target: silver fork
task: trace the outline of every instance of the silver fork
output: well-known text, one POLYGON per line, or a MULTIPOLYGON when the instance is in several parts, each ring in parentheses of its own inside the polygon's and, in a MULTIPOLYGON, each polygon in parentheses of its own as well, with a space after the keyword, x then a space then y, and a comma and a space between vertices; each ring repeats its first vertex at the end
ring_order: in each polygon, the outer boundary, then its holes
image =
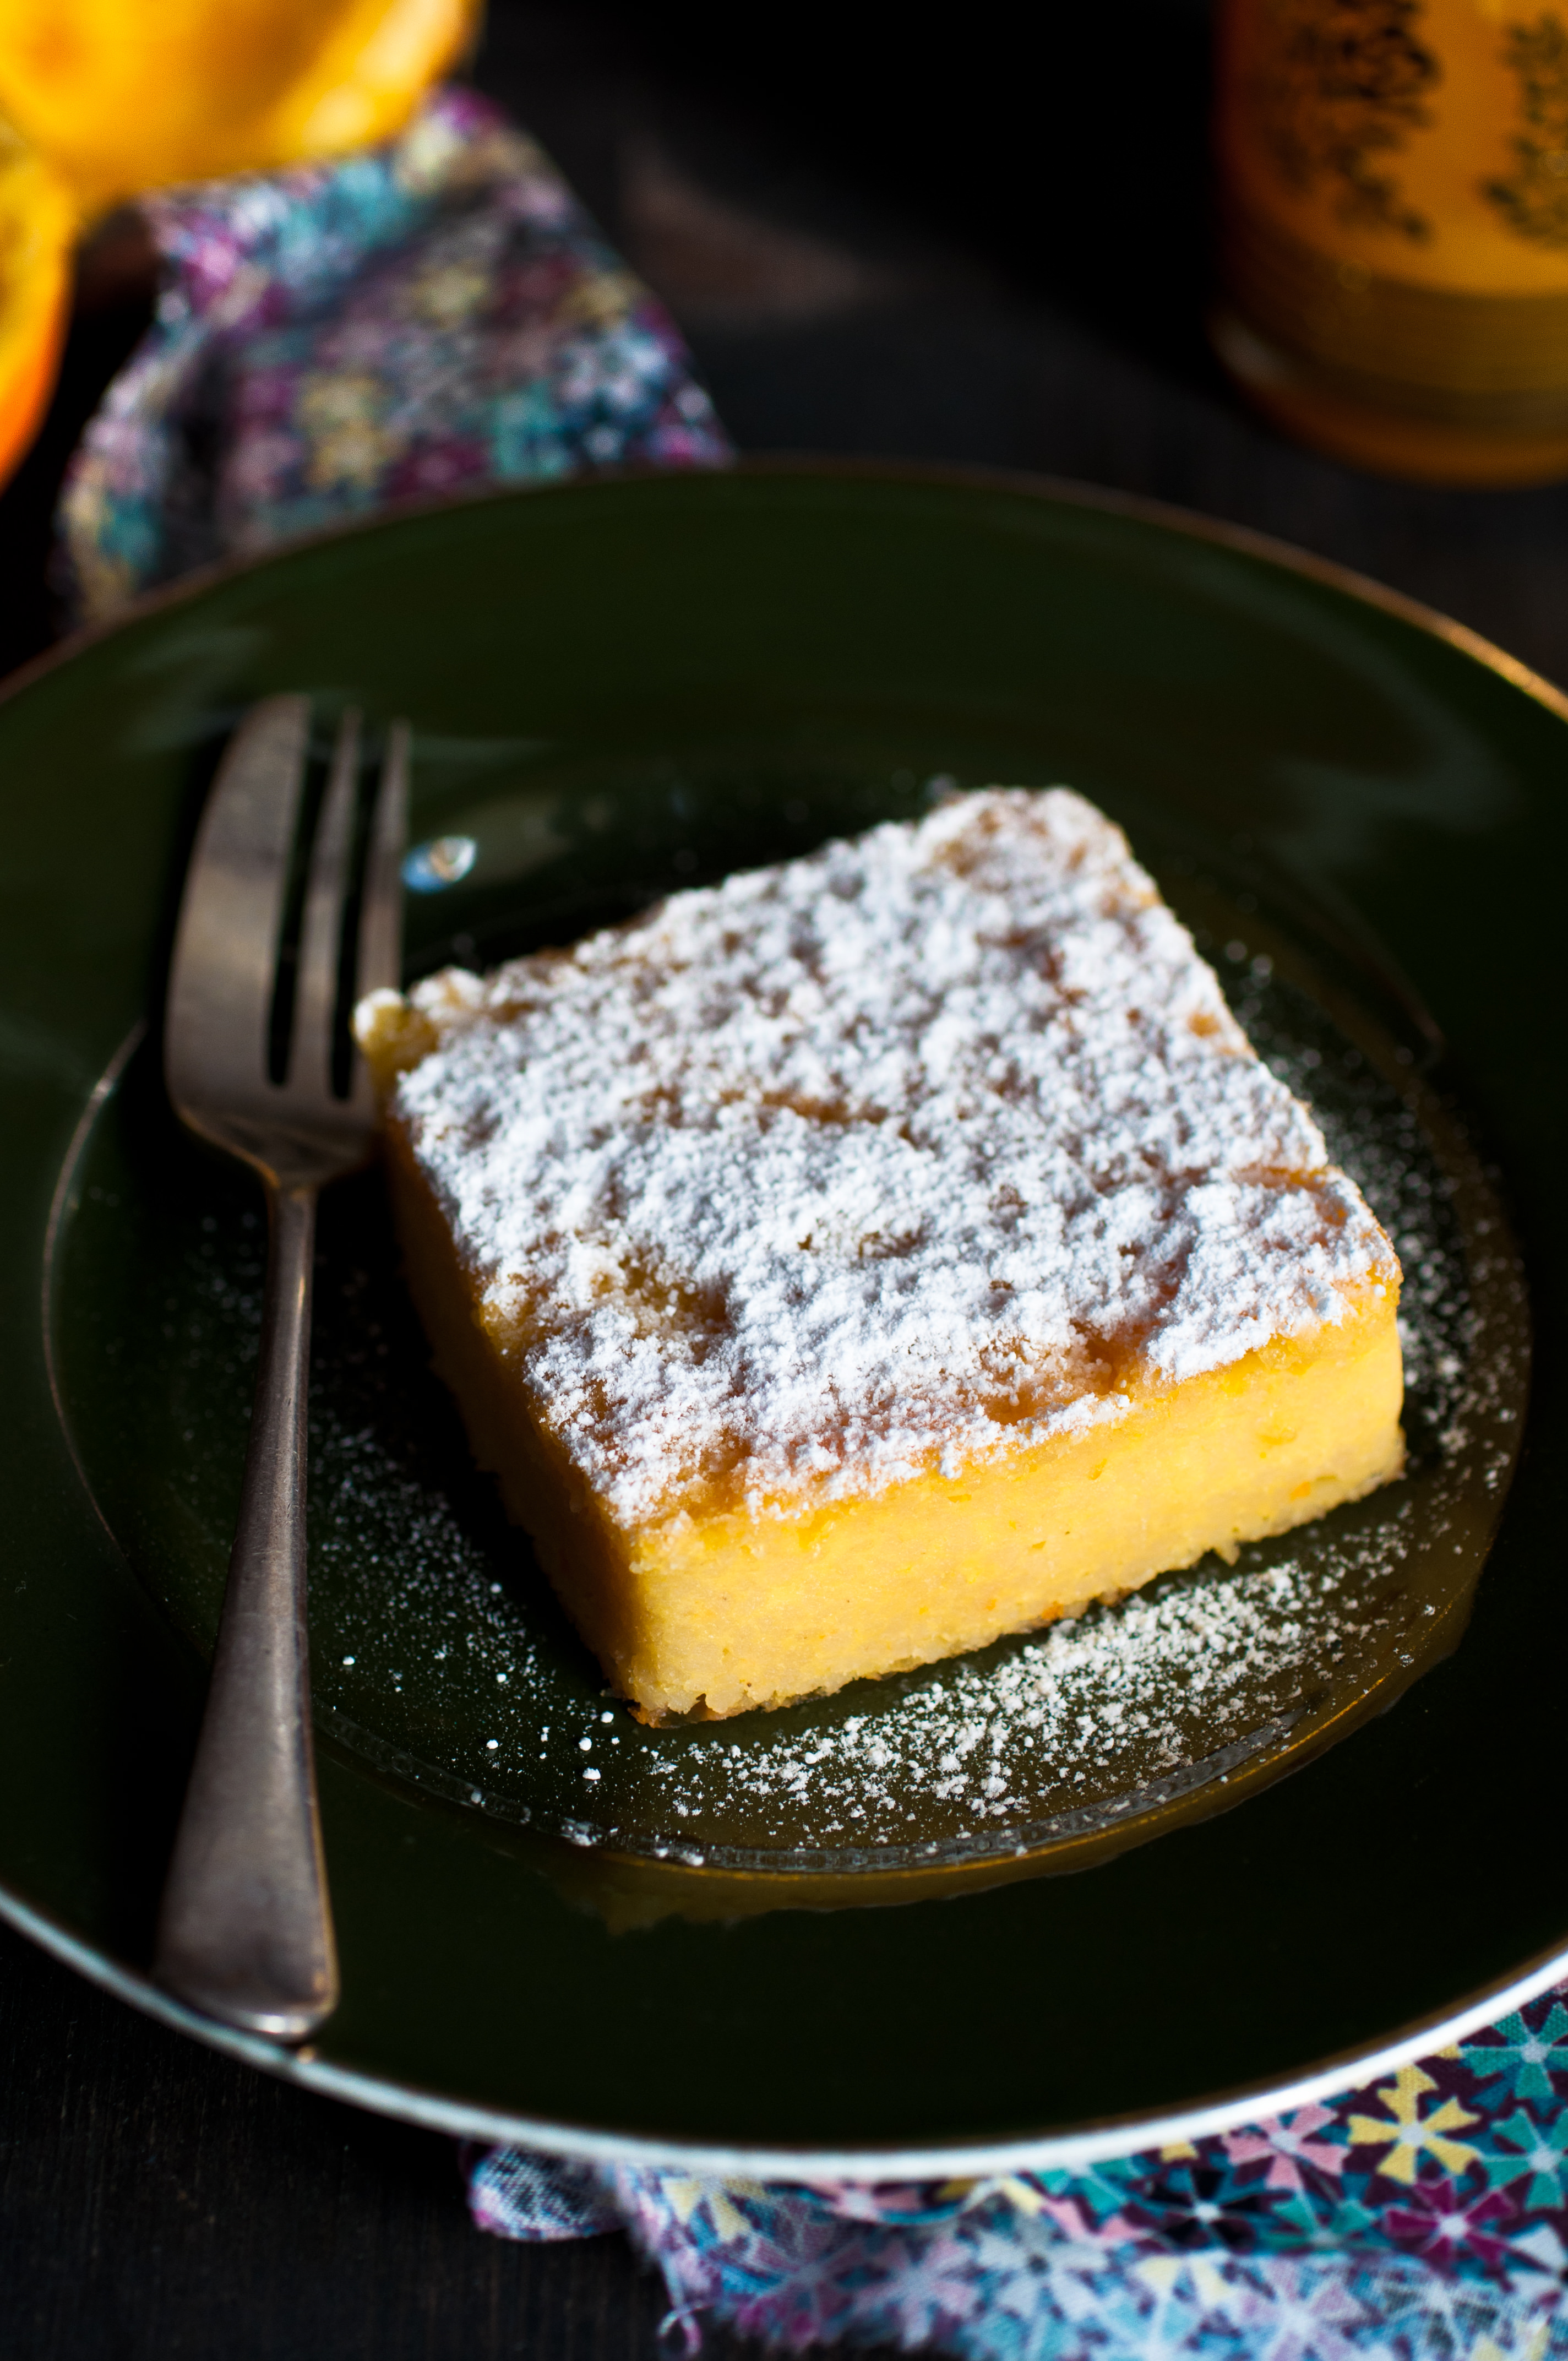
MULTIPOLYGON (((271 1080, 281 936, 309 752, 310 702, 302 697, 278 697, 254 708, 230 743, 200 826, 181 905, 167 1003, 164 1070, 172 1104, 188 1126, 259 1172, 269 1204, 269 1252, 258 1372, 238 1520, 204 1719, 162 1900, 154 1972, 160 1984, 209 2016, 287 2041, 302 2041, 335 2006, 339 1982, 314 1784, 306 1631, 306 1410, 315 1210, 319 1187, 365 1162, 374 1144, 375 1118, 367 1077, 356 1057, 346 1097, 334 1091, 334 1032, 359 771, 359 717, 348 713, 340 725, 312 848, 300 934, 285 1081, 271 1080)), ((360 916, 356 996, 400 980, 400 866, 407 807, 408 730, 400 722, 389 732, 369 835, 360 916)))

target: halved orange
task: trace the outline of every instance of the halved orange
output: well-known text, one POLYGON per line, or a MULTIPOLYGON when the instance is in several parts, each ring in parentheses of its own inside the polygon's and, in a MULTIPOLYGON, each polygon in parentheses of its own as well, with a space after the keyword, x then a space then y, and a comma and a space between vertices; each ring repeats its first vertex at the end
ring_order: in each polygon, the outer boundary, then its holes
POLYGON ((334 155, 393 135, 407 119, 424 88, 463 51, 477 21, 479 0, 0 0, 0 483, 28 445, 51 391, 68 312, 73 242, 82 225, 121 201, 148 189, 334 155))
POLYGON ((281 165, 344 150, 389 136, 406 120, 422 91, 461 50, 474 27, 477 0, 5 0, 0 6, 0 110, 70 183, 88 215, 150 187, 281 165))
POLYGON ((73 243, 80 219, 71 190, 57 173, 0 122, 0 482, 4 481, 30 444, 52 391, 69 311, 73 243))

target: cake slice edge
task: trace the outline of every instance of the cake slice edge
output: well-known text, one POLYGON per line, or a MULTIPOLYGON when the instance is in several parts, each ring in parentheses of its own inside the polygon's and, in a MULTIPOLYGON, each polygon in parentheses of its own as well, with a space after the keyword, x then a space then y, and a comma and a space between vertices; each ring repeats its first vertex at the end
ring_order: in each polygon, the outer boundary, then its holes
POLYGON ((1130 1386, 1088 1431, 1054 1434, 959 1472, 916 1476, 869 1497, 800 1502, 793 1512, 678 1513, 630 1529, 620 1524, 551 1433, 530 1395, 518 1345, 492 1334, 442 1209, 395 1115, 388 1125, 386 1171, 411 1293, 479 1464, 497 1477, 508 1516, 529 1532, 561 1604, 620 1693, 646 1722, 718 1718, 785 1704, 970 1651, 1135 1589, 1155 1576, 1305 1523, 1398 1477, 1405 1462, 1397 1283, 1377 1277, 1339 1289, 1335 1312, 1302 1333, 1277 1335, 1233 1362, 1179 1381, 1130 1386))

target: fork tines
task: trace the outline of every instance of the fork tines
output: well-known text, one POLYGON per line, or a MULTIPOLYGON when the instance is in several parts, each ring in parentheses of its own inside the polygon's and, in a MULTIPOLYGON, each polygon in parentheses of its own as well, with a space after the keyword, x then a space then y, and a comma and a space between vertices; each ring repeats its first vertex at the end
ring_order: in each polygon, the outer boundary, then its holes
POLYGON ((291 944, 287 918, 280 933, 271 1050, 279 1054, 274 1080, 291 1082, 293 1092, 346 1100, 356 1093, 356 1061, 350 1027, 354 1004, 367 992, 399 982, 399 872, 407 795, 408 728, 394 722, 380 748, 369 743, 358 711, 343 712, 325 767, 325 779, 313 823, 309 760, 296 798, 295 871, 302 895, 291 1007, 282 1006, 291 944))
POLYGON ((368 1090, 354 1051, 350 1025, 354 1004, 364 993, 399 982, 400 935, 400 866, 406 817, 410 731, 403 721, 372 733, 356 709, 344 710, 328 742, 313 730, 310 699, 281 696, 255 706, 231 741, 203 815, 187 877, 170 976, 165 1036, 167 1078, 177 1107, 202 1130, 201 1110, 222 1100, 259 1117, 283 1093, 293 1110, 368 1114, 368 1090))

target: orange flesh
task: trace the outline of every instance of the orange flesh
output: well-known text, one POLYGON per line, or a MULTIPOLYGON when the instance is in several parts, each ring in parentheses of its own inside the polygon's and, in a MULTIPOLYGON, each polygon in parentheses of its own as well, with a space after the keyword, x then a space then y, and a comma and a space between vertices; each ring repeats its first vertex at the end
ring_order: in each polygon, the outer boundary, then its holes
POLYGON ((802 1501, 793 1514, 685 1513, 631 1528, 617 1522, 553 1439, 521 1378, 519 1339, 489 1335, 442 1213, 394 1125, 389 1147, 393 1196, 413 1292, 480 1463, 497 1474, 509 1513, 530 1532, 563 1604, 618 1687, 649 1720, 729 1714, 837 1689, 853 1679, 924 1664, 1054 1620, 1093 1598, 1121 1595, 1159 1572, 1304 1522, 1397 1477, 1403 1464, 1401 1356, 1396 1328, 1397 1290, 1374 1283, 1343 1295, 1343 1316, 1302 1336, 1278 1337, 1227 1367, 1179 1383, 1129 1388, 1127 1413, 1081 1434, 1054 1438, 973 1466, 958 1478, 930 1474, 860 1499, 802 1501))
POLYGON ((144 190, 245 170, 268 170, 386 138, 402 127, 426 85, 461 53, 477 18, 475 0, 158 0, 137 6, 120 0, 9 0, 0 27, 0 112, 66 181, 88 216, 144 190))
POLYGON ((0 483, 7 478, 31 444, 51 394, 67 322, 71 285, 71 247, 77 226, 76 211, 69 191, 39 159, 27 152, 0 125, 0 483))

